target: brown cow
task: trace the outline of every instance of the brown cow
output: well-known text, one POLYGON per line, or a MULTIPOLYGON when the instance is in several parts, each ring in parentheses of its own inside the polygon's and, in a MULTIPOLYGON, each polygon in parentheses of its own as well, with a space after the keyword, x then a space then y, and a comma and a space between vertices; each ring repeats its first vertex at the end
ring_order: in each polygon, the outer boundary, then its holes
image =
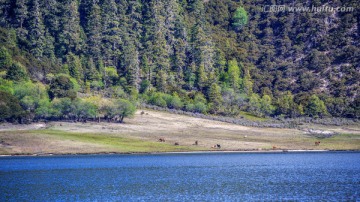
POLYGON ((320 145, 320 141, 316 141, 315 144, 315 146, 319 146, 320 145))
POLYGON ((165 139, 163 138, 159 138, 159 140, 157 141, 161 142, 165 142, 165 139))

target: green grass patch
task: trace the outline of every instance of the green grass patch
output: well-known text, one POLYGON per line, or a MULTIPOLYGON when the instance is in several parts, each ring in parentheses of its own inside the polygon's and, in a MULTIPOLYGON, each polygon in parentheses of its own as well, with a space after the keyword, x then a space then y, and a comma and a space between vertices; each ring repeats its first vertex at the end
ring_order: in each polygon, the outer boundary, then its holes
POLYGON ((241 111, 239 114, 239 116, 243 117, 245 119, 252 121, 266 121, 269 119, 267 118, 259 117, 252 114, 248 112, 241 111))
POLYGON ((321 141, 320 147, 321 149, 340 150, 360 150, 360 135, 358 134, 340 134, 329 138, 321 139, 317 139, 320 141, 321 141))
POLYGON ((63 140, 69 140, 87 143, 91 143, 96 144, 107 147, 112 151, 117 152, 161 152, 184 151, 188 151, 199 150, 199 148, 192 147, 186 146, 177 146, 166 143, 154 142, 136 139, 134 138, 127 138, 123 137, 115 136, 111 134, 89 133, 83 133, 69 132, 57 130, 50 130, 39 130, 29 131, 29 133, 36 134, 42 134, 47 135, 54 136, 63 140))

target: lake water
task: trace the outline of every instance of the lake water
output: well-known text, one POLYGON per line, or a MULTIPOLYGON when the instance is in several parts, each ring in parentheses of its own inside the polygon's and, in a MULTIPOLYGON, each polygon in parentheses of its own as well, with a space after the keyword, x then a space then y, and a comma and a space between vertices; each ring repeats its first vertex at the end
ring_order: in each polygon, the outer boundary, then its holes
POLYGON ((286 200, 297 201, 360 201, 360 153, 352 152, 322 152, 318 153, 237 153, 181 154, 137 155, 109 155, 75 156, 25 157, 0 157, 0 201, 213 201, 217 200, 224 201, 282 201, 286 200))

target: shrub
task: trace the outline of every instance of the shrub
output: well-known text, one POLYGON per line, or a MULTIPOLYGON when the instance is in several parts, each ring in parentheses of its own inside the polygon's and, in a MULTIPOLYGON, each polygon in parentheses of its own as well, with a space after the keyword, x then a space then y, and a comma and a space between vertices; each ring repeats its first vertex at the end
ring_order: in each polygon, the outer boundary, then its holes
POLYGON ((69 76, 63 74, 59 74, 55 79, 54 82, 50 84, 50 86, 49 95, 51 99, 57 98, 61 98, 68 97, 73 99, 76 97, 76 93, 74 89, 74 84, 71 80, 69 76))
POLYGON ((0 121, 7 121, 14 122, 21 117, 24 113, 24 112, 21 106, 20 105, 19 100, 14 96, 7 92, 1 91, 0 92, 0 121))
POLYGON ((27 74, 26 68, 21 64, 17 62, 12 64, 7 72, 6 77, 6 79, 17 81, 25 81, 29 79, 29 78, 27 74))
POLYGON ((206 113, 207 111, 207 109, 206 104, 205 104, 201 102, 197 102, 194 106, 194 112, 201 113, 206 113))

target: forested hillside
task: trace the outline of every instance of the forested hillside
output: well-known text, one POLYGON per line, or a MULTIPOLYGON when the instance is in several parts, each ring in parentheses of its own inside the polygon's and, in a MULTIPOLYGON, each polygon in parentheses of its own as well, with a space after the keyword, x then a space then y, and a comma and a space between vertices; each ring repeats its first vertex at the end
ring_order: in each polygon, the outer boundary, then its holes
POLYGON ((25 114, 32 118, 64 118, 73 117, 92 118, 100 116, 115 117, 114 108, 120 109, 135 103, 144 103, 192 112, 232 116, 238 116, 243 110, 260 117, 297 117, 301 116, 320 117, 328 116, 354 118, 360 118, 360 52, 359 27, 360 19, 359 4, 357 0, 315 0, 311 1, 273 0, 76 0, 0 0, 0 73, 1 107, 0 120, 13 120, 25 114), (352 12, 266 12, 262 9, 267 5, 353 7, 352 12))

